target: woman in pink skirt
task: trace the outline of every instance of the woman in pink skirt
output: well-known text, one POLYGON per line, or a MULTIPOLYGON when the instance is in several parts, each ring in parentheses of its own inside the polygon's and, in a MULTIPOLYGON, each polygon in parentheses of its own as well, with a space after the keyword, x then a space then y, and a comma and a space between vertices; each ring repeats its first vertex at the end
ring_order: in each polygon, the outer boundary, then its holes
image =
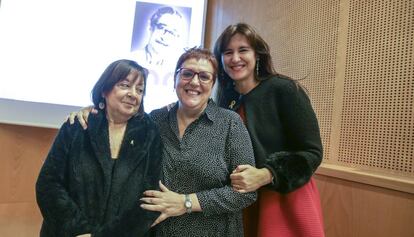
POLYGON ((272 61, 268 44, 260 37, 250 25, 241 23, 228 26, 216 41, 214 49, 214 53, 219 63, 219 68, 217 98, 219 105, 238 112, 245 122, 251 137, 255 153, 256 167, 249 165, 239 165, 233 172, 231 176, 232 185, 235 190, 243 193, 257 190, 259 195, 258 201, 244 211, 245 229, 245 236, 274 237, 278 236, 287 237, 317 237, 324 236, 323 223, 321 211, 319 194, 312 176, 322 161, 323 151, 317 118, 305 91, 298 82, 275 72, 272 61))

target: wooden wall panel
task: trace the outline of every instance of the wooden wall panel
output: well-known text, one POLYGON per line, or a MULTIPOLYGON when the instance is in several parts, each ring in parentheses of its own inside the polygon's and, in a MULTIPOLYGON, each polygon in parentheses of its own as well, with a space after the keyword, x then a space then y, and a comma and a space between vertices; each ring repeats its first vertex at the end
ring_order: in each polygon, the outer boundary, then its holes
POLYGON ((0 124, 0 162, 1 160, 0 172, 0 236, 4 237, 31 236, 38 236, 40 224, 42 219, 35 200, 35 183, 41 166, 53 141, 56 134, 57 129, 50 129, 31 127, 12 125, 0 124))
POLYGON ((41 215, 36 204, 32 201, 33 202, 8 203, 6 204, 0 203, 0 236, 5 237, 38 237, 42 219, 41 215))
POLYGON ((57 130, 22 126, 0 124, 0 141, 1 159, 3 164, 0 168, 0 185, 5 192, 1 192, 0 197, 0 203, 9 202, 25 202, 34 200, 34 183, 37 177, 38 173, 34 173, 33 170, 39 170, 55 136, 57 130))
POLYGON ((367 236, 384 237, 394 236, 403 237, 410 237, 414 236, 414 225, 412 224, 414 219, 414 195, 406 193, 382 188, 321 175, 317 175, 316 180, 321 196, 326 236, 331 237, 363 237, 367 236))
POLYGON ((378 1, 367 1, 349 0, 349 22, 348 30, 347 57, 345 67, 343 102, 341 118, 339 153, 337 159, 339 163, 345 166, 358 167, 394 174, 414 177, 414 128, 413 124, 414 112, 414 54, 414 1, 410 0, 378 1))

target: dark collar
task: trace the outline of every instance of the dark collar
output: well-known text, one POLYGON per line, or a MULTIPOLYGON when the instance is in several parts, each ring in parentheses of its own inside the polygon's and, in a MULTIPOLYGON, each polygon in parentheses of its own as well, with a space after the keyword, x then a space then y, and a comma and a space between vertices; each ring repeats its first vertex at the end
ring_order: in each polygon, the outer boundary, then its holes
MULTIPOLYGON (((205 109, 201 114, 199 118, 204 118, 204 117, 208 120, 214 123, 216 121, 217 117, 217 113, 219 108, 214 101, 210 98, 207 103, 207 107, 205 109)), ((175 118, 178 108, 179 102, 176 102, 174 106, 169 112, 169 117, 174 116, 175 118)))
MULTIPOLYGON (((87 130, 92 140, 96 139, 100 142, 104 142, 103 138, 104 139, 109 139, 108 128, 108 122, 104 111, 99 110, 98 114, 91 114, 88 118, 88 128, 87 130)), ((132 140, 142 140, 142 133, 138 132, 147 128, 149 120, 148 119, 148 114, 140 115, 132 117, 128 121, 126 131, 124 137, 132 140)))

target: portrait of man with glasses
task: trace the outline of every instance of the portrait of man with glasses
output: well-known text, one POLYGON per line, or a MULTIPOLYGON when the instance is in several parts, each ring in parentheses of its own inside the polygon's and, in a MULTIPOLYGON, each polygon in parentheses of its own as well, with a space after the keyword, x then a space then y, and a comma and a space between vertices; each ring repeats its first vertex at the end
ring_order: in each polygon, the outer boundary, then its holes
POLYGON ((145 57, 145 61, 149 64, 154 65, 163 65, 166 60, 168 60, 167 56, 171 53, 177 53, 178 50, 182 49, 182 39, 181 39, 184 29, 184 23, 182 14, 172 7, 167 6, 159 8, 151 17, 150 22, 150 34, 148 42, 145 46, 141 53, 145 53, 145 55, 141 55, 141 59, 145 57))
POLYGON ((188 7, 182 7, 144 2, 137 1, 132 39, 130 58, 136 61, 149 70, 149 74, 147 82, 147 88, 146 97, 151 104, 145 107, 148 111, 170 103, 176 99, 176 95, 173 89, 174 71, 175 64, 178 58, 184 51, 188 43, 189 25, 192 9, 188 7))

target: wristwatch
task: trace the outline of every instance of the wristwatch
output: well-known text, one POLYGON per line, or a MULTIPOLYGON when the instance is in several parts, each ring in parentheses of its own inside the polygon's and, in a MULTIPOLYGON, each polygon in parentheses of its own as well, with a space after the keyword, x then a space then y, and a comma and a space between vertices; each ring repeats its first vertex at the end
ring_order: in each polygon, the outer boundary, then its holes
POLYGON ((186 209, 186 211, 188 214, 192 212, 192 202, 190 197, 189 194, 185 194, 185 200, 184 205, 186 209))

